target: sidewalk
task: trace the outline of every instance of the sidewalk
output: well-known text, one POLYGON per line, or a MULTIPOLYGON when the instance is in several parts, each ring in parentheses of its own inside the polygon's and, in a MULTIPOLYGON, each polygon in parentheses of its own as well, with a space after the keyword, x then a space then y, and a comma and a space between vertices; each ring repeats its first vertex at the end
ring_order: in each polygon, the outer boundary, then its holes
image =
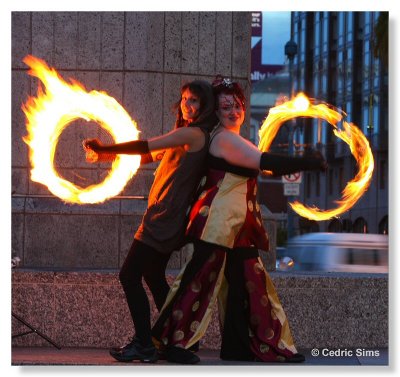
MULTIPOLYGON (((123 363, 115 361, 109 354, 107 349, 91 348, 63 348, 59 350, 53 347, 12 347, 12 365, 22 366, 27 365, 75 365, 108 366, 144 366, 149 365, 156 366, 172 366, 177 364, 171 364, 163 360, 158 361, 156 364, 143 364, 138 362, 128 363, 123 363)), ((266 363, 222 361, 219 357, 219 351, 202 349, 197 353, 201 360, 198 366, 217 365, 224 366, 237 365, 260 366, 260 367, 272 365, 306 366, 317 365, 343 365, 347 366, 364 365, 373 365, 388 366, 388 349, 377 349, 369 350, 360 348, 358 349, 345 349, 341 351, 344 356, 324 356, 328 351, 325 349, 318 349, 319 356, 312 356, 311 351, 315 354, 315 350, 299 350, 299 352, 305 355, 306 359, 305 363, 297 364, 266 363)), ((329 350, 333 352, 336 350, 329 350)))

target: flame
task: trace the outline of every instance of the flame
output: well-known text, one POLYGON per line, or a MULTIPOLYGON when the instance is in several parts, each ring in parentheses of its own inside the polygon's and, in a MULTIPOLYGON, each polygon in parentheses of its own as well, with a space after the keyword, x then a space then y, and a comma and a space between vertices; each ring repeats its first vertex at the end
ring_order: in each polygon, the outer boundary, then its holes
POLYGON ((316 221, 321 221, 336 217, 348 210, 357 202, 368 188, 371 182, 374 168, 374 158, 368 141, 359 128, 354 124, 342 121, 343 129, 342 130, 337 127, 337 123, 342 120, 342 115, 338 112, 330 108, 325 104, 313 104, 309 100, 303 93, 299 93, 295 98, 271 109, 260 130, 259 134, 260 138, 259 149, 267 152, 271 145, 273 140, 281 126, 286 121, 298 117, 303 117, 320 118, 326 120, 334 129, 333 131, 335 135, 349 145, 351 152, 357 163, 358 171, 355 177, 347 184, 342 192, 342 199, 333 202, 339 205, 335 208, 327 210, 322 210, 314 206, 312 207, 306 206, 296 201, 290 204, 293 210, 301 216, 316 221))
POLYGON ((310 102, 306 96, 302 93, 299 93, 295 98, 293 102, 294 108, 298 110, 299 111, 305 111, 309 108, 310 104, 310 102))
POLYGON ((22 139, 29 145, 29 154, 31 165, 31 180, 46 185, 51 193, 69 203, 97 203, 102 202, 120 193, 131 178, 136 172, 140 163, 140 156, 118 155, 112 165, 111 170, 102 183, 82 188, 62 178, 55 169, 53 163, 56 148, 59 137, 63 130, 72 122, 77 119, 82 118, 88 121, 92 120, 108 131, 117 143, 138 139, 139 132, 135 123, 121 105, 113 98, 101 91, 86 91, 83 85, 73 79, 70 84, 63 80, 56 70, 49 68, 45 62, 33 56, 29 55, 22 60, 32 69, 27 73, 38 78, 45 85, 45 91, 39 86, 36 97, 29 97, 27 101, 22 107, 27 119, 26 126, 29 134, 22 139))

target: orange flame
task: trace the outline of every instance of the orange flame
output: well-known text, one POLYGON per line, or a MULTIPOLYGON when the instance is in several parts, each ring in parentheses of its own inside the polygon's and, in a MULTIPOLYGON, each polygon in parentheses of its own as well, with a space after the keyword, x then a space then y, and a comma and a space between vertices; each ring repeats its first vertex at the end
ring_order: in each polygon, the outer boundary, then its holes
POLYGON ((71 84, 64 81, 54 69, 49 68, 44 61, 32 56, 26 56, 23 61, 32 69, 27 73, 40 79, 45 87, 45 91, 38 87, 37 97, 29 97, 27 101, 22 107, 27 119, 26 125, 28 133, 23 139, 29 146, 29 153, 31 165, 31 180, 47 186, 51 193, 67 202, 81 204, 102 202, 120 193, 131 178, 136 172, 140 163, 140 156, 118 155, 113 164, 108 176, 99 184, 82 188, 60 177, 53 165, 54 156, 59 137, 64 129, 75 120, 81 118, 94 121, 109 132, 117 143, 138 139, 139 132, 134 121, 130 117, 123 107, 113 98, 109 96, 104 92, 94 91, 87 92, 82 84, 71 80, 71 84))
POLYGON ((368 141, 361 131, 356 125, 343 121, 343 130, 337 129, 337 123, 342 120, 342 115, 325 104, 313 104, 303 93, 299 93, 295 98, 271 109, 260 130, 259 134, 260 138, 259 149, 267 152, 271 145, 273 140, 281 126, 286 121, 298 117, 303 117, 320 118, 325 120, 334 127, 333 131, 335 135, 349 145, 352 154, 356 160, 359 171, 354 178, 345 187, 343 191, 341 200, 333 201, 338 205, 335 209, 322 210, 314 206, 312 207, 306 206, 296 201, 290 204, 293 210, 301 216, 316 221, 321 221, 336 217, 348 210, 357 202, 368 188, 371 182, 374 168, 374 161, 372 152, 368 141))

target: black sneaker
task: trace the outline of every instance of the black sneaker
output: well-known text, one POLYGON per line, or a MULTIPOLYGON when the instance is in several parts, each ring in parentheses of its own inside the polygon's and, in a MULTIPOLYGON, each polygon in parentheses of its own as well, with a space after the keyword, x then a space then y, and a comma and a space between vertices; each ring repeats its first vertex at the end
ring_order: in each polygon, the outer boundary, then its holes
POLYGON ((165 357, 168 362, 182 364, 196 364, 200 362, 200 358, 192 352, 191 351, 186 349, 173 346, 170 346, 166 348, 165 353, 165 357))
POLYGON ((252 360, 251 358, 245 359, 244 357, 243 359, 235 357, 233 358, 225 358, 221 357, 221 359, 225 360, 238 361, 254 361, 262 363, 266 363, 270 362, 275 363, 283 363, 281 364, 288 363, 301 363, 305 361, 305 356, 299 353, 295 353, 297 354, 294 354, 290 357, 284 357, 278 360, 272 361, 265 361, 261 359, 256 357, 256 358, 252 360))
POLYGON ((303 354, 297 353, 290 357, 285 360, 286 363, 301 363, 305 361, 305 356, 303 354))
POLYGON ((133 338, 133 340, 128 344, 122 347, 116 347, 109 350, 110 355, 117 360, 123 362, 130 362, 134 360, 139 360, 144 363, 155 363, 158 359, 158 353, 156 349, 153 344, 148 346, 144 346, 139 342, 137 338, 133 338))

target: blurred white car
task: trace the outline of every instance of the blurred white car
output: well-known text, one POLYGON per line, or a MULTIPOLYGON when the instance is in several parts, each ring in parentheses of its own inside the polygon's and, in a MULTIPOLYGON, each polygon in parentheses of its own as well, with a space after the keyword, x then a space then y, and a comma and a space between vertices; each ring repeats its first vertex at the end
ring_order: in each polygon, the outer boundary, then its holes
POLYGON ((288 240, 286 248, 280 248, 277 252, 277 270, 284 271, 290 270, 301 271, 328 271, 351 272, 388 273, 388 235, 376 234, 340 233, 309 233, 294 237, 288 240))

